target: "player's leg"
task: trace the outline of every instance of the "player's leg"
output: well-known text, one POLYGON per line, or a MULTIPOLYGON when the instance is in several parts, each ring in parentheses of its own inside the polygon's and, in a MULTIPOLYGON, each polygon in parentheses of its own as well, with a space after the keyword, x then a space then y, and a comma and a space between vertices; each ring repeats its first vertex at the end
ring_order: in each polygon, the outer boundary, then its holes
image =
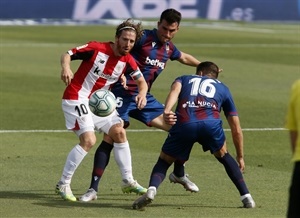
POLYGON ((134 179, 132 174, 132 170, 131 153, 125 130, 123 127, 123 120, 117 115, 112 117, 110 121, 101 128, 103 132, 107 133, 111 137, 114 142, 114 149, 113 149, 115 161, 116 161, 120 170, 122 177, 122 191, 125 193, 129 193, 133 192, 139 194, 144 194, 147 190, 138 184, 134 179))
POLYGON ((142 196, 133 202, 133 206, 132 204, 133 209, 141 210, 153 201, 156 194, 157 190, 160 185, 164 180, 166 176, 167 171, 171 165, 176 159, 184 162, 188 160, 190 153, 194 143, 194 139, 196 134, 191 133, 191 129, 193 129, 192 125, 186 125, 183 131, 181 127, 175 127, 170 130, 170 133, 164 143, 158 160, 152 170, 150 178, 149 185, 147 193, 142 196), (177 134, 181 132, 183 134, 177 134), (190 140, 185 140, 188 138, 190 140))
MULTIPOLYGON (((132 117, 140 121, 149 126, 157 128, 168 132, 170 130, 171 126, 165 123, 163 117, 164 106, 158 101, 149 93, 147 95, 147 104, 143 110, 135 110, 129 115, 132 117)), ((170 182, 182 184, 185 189, 192 192, 197 192, 200 190, 199 189, 196 184, 189 180, 189 179, 185 173, 185 168, 184 163, 183 163, 179 161, 175 161, 174 166, 174 168, 173 172, 169 175, 169 178, 170 182)))
POLYGON ((71 201, 76 201, 76 199, 73 194, 70 187, 71 181, 72 178, 77 168, 90 149, 96 141, 96 138, 94 132, 84 132, 79 136, 80 140, 80 143, 75 146, 69 153, 66 160, 60 181, 57 183, 56 188, 56 193, 60 195, 63 199, 71 201))
POLYGON ((96 142, 96 137, 94 131, 94 126, 92 117, 89 113, 82 115, 81 113, 77 113, 74 109, 78 104, 82 104, 82 102, 76 101, 72 101, 64 100, 62 104, 63 111, 65 116, 66 124, 67 129, 73 129, 77 121, 78 130, 73 130, 79 138, 80 142, 70 151, 67 157, 60 180, 57 184, 55 189, 56 193, 60 195, 63 199, 71 201, 76 201, 76 199, 72 192, 70 187, 72 176, 74 175, 75 171, 85 156, 91 148, 96 142), (80 119, 83 115, 85 119, 80 119))
POLYGON ((122 177, 122 191, 125 193, 129 193, 133 192, 138 194, 142 194, 146 193, 147 189, 139 185, 136 180, 134 180, 132 173, 131 153, 125 130, 122 123, 118 124, 116 124, 112 126, 109 130, 108 135, 113 139, 114 143, 114 149, 113 149, 115 161, 116 161, 119 167, 122 177))
POLYGON ((101 142, 94 155, 94 161, 91 180, 90 186, 86 193, 82 195, 79 199, 80 201, 87 202, 97 199, 97 195, 99 183, 105 170, 107 165, 108 165, 110 159, 110 155, 113 148, 113 141, 108 135, 104 133, 103 137, 103 141, 101 142))
POLYGON ((163 119, 163 114, 160 114, 160 115, 156 117, 150 121, 150 126, 163 130, 168 132, 171 128, 171 126, 165 123, 163 119))
POLYGON ((300 202, 300 195, 299 197, 300 189, 300 185, 299 187, 300 181, 300 161, 296 161, 294 165, 293 173, 292 174, 290 186, 289 190, 288 207, 287 214, 287 218, 294 218, 299 217, 300 211, 300 206, 299 208, 300 202))
MULTIPOLYGON (((200 190, 199 189, 195 183, 194 183, 189 179, 187 174, 185 174, 185 166, 183 162, 181 161, 175 161, 174 164, 174 168, 173 172, 169 175, 169 180, 171 181, 169 182, 182 184, 184 188, 188 191, 194 192, 198 192, 200 190)), ((151 119, 150 125, 159 129, 166 130, 164 131, 169 131, 171 127, 171 126, 165 123, 163 119, 163 115, 161 114, 155 118, 152 121, 151 119)))
POLYGON ((147 191, 148 192, 143 195, 134 201, 133 206, 132 204, 133 209, 139 210, 143 210, 142 209, 153 201, 156 194, 156 191, 160 185, 164 180, 166 176, 167 171, 171 165, 175 160, 176 159, 168 155, 163 152, 162 151, 157 161, 152 170, 151 176, 150 177, 149 186, 147 191))
POLYGON ((255 207, 255 203, 247 187, 240 169, 237 163, 232 156, 228 153, 227 149, 226 142, 225 142, 221 149, 215 152, 214 151, 214 155, 219 162, 222 163, 225 169, 227 174, 238 190, 240 194, 244 207, 248 208, 252 208, 255 207))
MULTIPOLYGON (((110 159, 110 155, 114 146, 113 145, 113 139, 108 135, 104 133, 103 139, 96 151, 94 157, 94 161, 92 174, 90 186, 86 193, 82 195, 78 200, 86 202, 91 201, 97 199, 97 195, 99 183, 107 165, 108 165, 110 159)), ((133 108, 136 108, 135 103, 134 101, 130 101, 130 99, 127 101, 123 101, 121 105, 123 106, 117 108, 120 117, 124 120, 125 123, 129 123, 129 119, 128 115, 129 111, 133 108)))

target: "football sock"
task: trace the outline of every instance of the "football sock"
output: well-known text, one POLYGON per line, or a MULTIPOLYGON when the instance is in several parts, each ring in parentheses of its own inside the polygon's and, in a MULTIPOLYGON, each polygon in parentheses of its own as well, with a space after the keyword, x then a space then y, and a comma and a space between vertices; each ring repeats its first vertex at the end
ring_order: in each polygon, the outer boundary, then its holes
POLYGON ((110 158, 110 154, 114 146, 104 141, 103 140, 97 149, 94 156, 94 163, 91 181, 90 188, 93 188, 97 193, 98 191, 98 186, 101 178, 107 165, 108 165, 110 158))
POLYGON ((78 143, 70 152, 67 157, 65 165, 63 171, 60 181, 64 184, 70 184, 71 182, 72 177, 75 171, 87 153, 78 143))
POLYGON ((125 183, 133 181, 132 170, 131 154, 129 144, 127 140, 126 142, 122 143, 114 143, 114 150, 113 148, 114 153, 114 157, 118 165, 121 172, 122 178, 125 183))
POLYGON ((180 161, 176 160, 174 163, 174 168, 173 173, 174 173, 176 177, 183 177, 185 174, 184 164, 180 161))
POLYGON ((150 178, 149 187, 152 186, 158 188, 161 183, 162 183, 166 176, 167 171, 171 165, 162 159, 160 157, 157 162, 153 168, 150 178))
POLYGON ((223 164, 228 175, 238 190, 241 196, 249 193, 241 172, 236 161, 235 161, 229 153, 227 153, 221 158, 217 158, 218 161, 223 164))

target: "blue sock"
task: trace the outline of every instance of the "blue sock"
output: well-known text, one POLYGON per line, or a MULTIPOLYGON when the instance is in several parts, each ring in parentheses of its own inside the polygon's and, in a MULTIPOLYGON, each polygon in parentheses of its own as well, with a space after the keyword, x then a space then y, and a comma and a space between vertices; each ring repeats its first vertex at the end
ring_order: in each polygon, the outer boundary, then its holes
POLYGON ((94 158, 94 163, 90 188, 92 188, 96 191, 98 192, 98 188, 99 182, 103 174, 105 169, 109 162, 110 158, 110 154, 114 146, 104 141, 103 140, 97 149, 94 158))
POLYGON ((174 173, 176 177, 183 177, 185 175, 184 162, 176 160, 174 163, 174 168, 173 173, 174 173))
POLYGON ((153 168, 150 178, 149 187, 152 186, 158 188, 159 186, 163 181, 165 179, 168 168, 172 165, 170 164, 169 164, 165 161, 163 159, 159 158, 157 162, 153 168))
POLYGON ((221 158, 217 158, 218 161, 223 164, 228 175, 238 190, 241 196, 249 193, 241 172, 236 161, 235 161, 229 153, 227 153, 221 158))

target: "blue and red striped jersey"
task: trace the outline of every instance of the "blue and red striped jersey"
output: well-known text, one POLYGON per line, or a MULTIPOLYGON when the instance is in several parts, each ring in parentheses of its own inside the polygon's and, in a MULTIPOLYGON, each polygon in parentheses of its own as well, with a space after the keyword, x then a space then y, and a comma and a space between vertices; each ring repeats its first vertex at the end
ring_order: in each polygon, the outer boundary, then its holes
POLYGON ((181 91, 178 98, 178 103, 176 107, 177 121, 179 123, 196 122, 200 120, 220 119, 220 113, 222 109, 225 115, 226 116, 238 116, 237 111, 231 94, 227 86, 218 80, 209 78, 205 76, 191 75, 184 75, 176 78, 174 82, 180 82, 182 85, 181 91))
MULTIPOLYGON (((159 75, 165 68, 168 60, 175 60, 180 59, 181 53, 171 41, 164 43, 160 42, 157 36, 157 29, 150 30, 144 30, 143 36, 136 43, 134 47, 130 53, 136 61, 148 85, 148 90, 149 92, 153 83, 159 75)), ((135 95, 138 91, 137 86, 133 79, 129 76, 125 74, 127 79, 128 94, 132 95, 133 94, 135 95)), ((113 88, 114 93, 118 96, 118 92, 120 95, 124 95, 125 90, 120 83, 116 83, 113 88)))

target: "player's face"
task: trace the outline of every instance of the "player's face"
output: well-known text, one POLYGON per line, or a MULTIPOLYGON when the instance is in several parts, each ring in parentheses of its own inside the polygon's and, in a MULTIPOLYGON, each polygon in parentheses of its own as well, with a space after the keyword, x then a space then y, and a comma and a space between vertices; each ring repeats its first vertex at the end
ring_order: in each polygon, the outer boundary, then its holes
POLYGON ((179 29, 179 24, 176 22, 175 22, 171 24, 167 23, 166 20, 162 20, 162 22, 158 22, 157 29, 157 33, 159 40, 163 43, 170 41, 175 35, 179 29))
POLYGON ((129 53, 133 47, 136 39, 136 32, 132 30, 122 30, 122 32, 119 38, 116 38, 115 45, 116 43, 116 51, 118 54, 116 55, 120 55, 123 56, 129 53))

